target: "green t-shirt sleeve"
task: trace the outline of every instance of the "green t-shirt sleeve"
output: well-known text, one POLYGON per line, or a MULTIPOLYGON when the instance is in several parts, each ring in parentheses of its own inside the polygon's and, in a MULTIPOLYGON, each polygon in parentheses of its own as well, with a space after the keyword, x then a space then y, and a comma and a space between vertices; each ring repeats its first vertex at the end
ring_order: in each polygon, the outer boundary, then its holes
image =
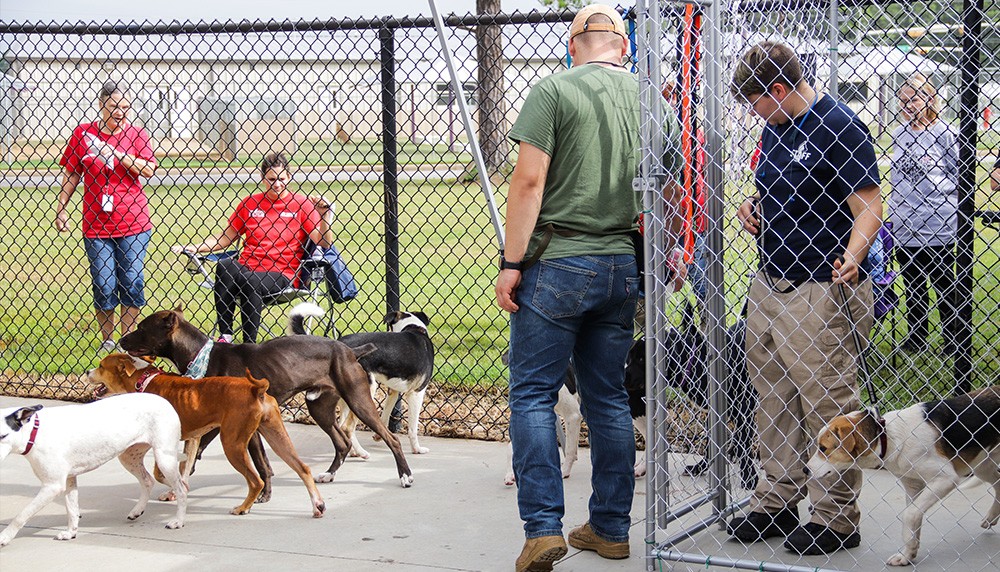
POLYGON ((679 123, 676 115, 669 106, 665 106, 663 126, 664 148, 662 160, 662 165, 664 172, 668 177, 672 177, 675 181, 679 181, 681 174, 681 170, 683 163, 681 148, 681 135, 679 123))
POLYGON ((528 95, 509 134, 509 138, 516 143, 526 142, 540 149, 552 157, 555 151, 556 103, 555 93, 550 88, 552 83, 543 79, 530 90, 528 95))

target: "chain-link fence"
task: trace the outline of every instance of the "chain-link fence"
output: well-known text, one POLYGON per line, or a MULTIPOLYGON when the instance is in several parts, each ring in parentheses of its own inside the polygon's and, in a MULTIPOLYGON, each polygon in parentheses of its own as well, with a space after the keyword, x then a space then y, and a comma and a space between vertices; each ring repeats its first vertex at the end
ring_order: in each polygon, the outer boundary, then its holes
MULTIPOLYGON (((122 82, 130 108, 124 120, 147 133, 158 166, 154 177, 139 178, 153 232, 144 260, 144 314, 182 304, 188 320, 218 336, 211 281, 216 274, 211 262, 204 263, 204 274, 187 275, 190 261, 170 249, 174 245, 196 245, 223 232, 242 198, 264 191, 258 165, 265 154, 282 150, 291 160, 292 192, 323 196, 334 205, 334 242, 360 290, 352 301, 334 305, 319 297, 340 333, 380 330, 387 310, 427 312, 437 352, 435 374, 422 418, 428 433, 498 439, 506 433, 505 369, 498 358, 506 348, 506 321, 493 302, 491 288, 499 253, 457 104, 432 21, 423 17, 358 21, 173 24, 6 25, 3 30, 2 153, 3 301, 0 330, 4 392, 77 399, 90 397, 80 375, 95 364, 103 338, 120 335, 99 329, 81 228, 106 222, 99 196, 86 175, 66 207, 68 233, 53 228, 62 181, 64 156, 77 126, 101 119, 100 87, 107 81, 122 82)), ((445 32, 475 123, 492 180, 505 185, 514 157, 505 135, 532 83, 566 66, 565 31, 572 13, 449 17, 445 32)), ((288 304, 264 307, 260 339, 283 334, 288 304)), ((143 231, 141 205, 128 223, 143 231)), ((135 198, 120 193, 118 207, 135 198)), ((234 335, 240 339, 238 311, 234 335)))
MULTIPOLYGON (((99 91, 108 79, 124 83, 131 108, 125 120, 147 132, 158 170, 140 180, 153 230, 143 265, 146 301, 141 313, 183 305, 186 316, 207 333, 218 335, 213 291, 201 284, 216 273, 188 275, 188 260, 170 247, 198 243, 223 231, 241 199, 264 190, 258 165, 265 154, 281 149, 292 159, 292 190, 333 202, 335 242, 360 291, 343 305, 320 299, 340 333, 379 330, 384 313, 398 309, 425 311, 437 350, 434 379, 420 420, 427 433, 497 439, 506 433, 506 319, 493 303, 497 243, 431 19, 415 18, 310 22, 94 24, 1 27, 0 124, 0 232, 4 263, 0 325, 0 392, 86 400, 90 393, 81 375, 95 364, 102 343, 80 213, 102 213, 101 191, 87 198, 86 177, 67 204, 68 233, 53 227, 62 182, 64 155, 75 127, 102 119, 99 91)), ((765 124, 728 91, 738 56, 761 40, 779 40, 793 47, 810 82, 847 105, 871 133, 887 218, 896 230, 916 225, 892 182, 896 172, 926 172, 930 154, 909 158, 896 133, 906 122, 901 87, 918 72, 930 80, 942 105, 938 124, 953 127, 955 190, 941 206, 918 201, 931 221, 955 211, 955 319, 942 328, 936 301, 945 266, 930 266, 915 276, 931 278, 931 305, 923 306, 899 232, 880 251, 882 317, 875 321, 866 355, 882 412, 996 383, 998 279, 996 200, 989 181, 1000 146, 996 113, 1000 105, 998 4, 922 3, 731 2, 707 6, 658 3, 626 14, 630 26, 637 24, 634 61, 647 82, 644 117, 655 122, 656 113, 679 112, 684 128, 681 153, 688 159, 681 183, 692 193, 690 258, 703 253, 708 264, 706 296, 665 294, 664 263, 671 238, 653 235, 648 253, 651 273, 651 436, 647 532, 654 555, 669 560, 672 548, 737 510, 757 479, 762 448, 752 423, 759 396, 737 376, 741 363, 739 319, 758 260, 758 245, 738 223, 737 209, 756 188, 765 124), (674 106, 656 111, 650 94, 673 84, 674 106), (704 188, 706 222, 698 225, 697 189, 704 188), (694 515, 703 524, 676 532, 674 522, 694 515), (683 298, 697 309, 693 321, 681 320, 683 298), (916 315, 928 313, 926 336, 916 315)), ((448 17, 445 31, 501 206, 515 155, 504 136, 529 89, 539 78, 566 68, 569 13, 448 17)), ((727 534, 705 532, 676 555, 760 563, 765 569, 830 564, 759 545, 724 544, 727 534)), ((890 513, 897 527, 863 539, 877 557, 895 542, 899 526, 895 501, 862 496, 864 514, 890 513)), ((953 513, 932 515, 924 529, 925 551, 944 550, 946 530, 978 533, 953 513)), ((264 307, 260 339, 281 334, 290 303, 264 307)), ((647 228, 662 228, 665 213, 653 203, 647 228)), ((836 568, 867 566, 871 560, 838 561, 836 568)), ((818 332, 793 329, 793 336, 812 339, 818 332)), ((946 549, 958 566, 962 549, 946 549)))
MULTIPOLYGON (((689 194, 689 261, 704 247, 708 278, 705 296, 669 294, 662 264, 672 241, 654 242, 651 300, 650 428, 646 523, 649 571, 661 560, 760 570, 877 569, 911 560, 934 569, 993 569, 998 552, 990 534, 977 541, 990 519, 996 458, 981 461, 991 485, 937 502, 951 488, 917 483, 969 472, 955 452, 968 442, 996 447, 996 400, 953 405, 955 421, 917 412, 899 416, 891 411, 997 384, 998 240, 996 221, 1000 141, 994 115, 1000 100, 1000 5, 993 3, 883 3, 729 2, 702 7, 650 1, 639 5, 639 51, 662 63, 648 72, 647 90, 670 86, 671 101, 685 128, 680 146, 688 162, 680 181, 689 194), (865 224, 860 196, 873 197, 877 183, 887 223, 872 248, 868 286, 840 289, 800 280, 796 265, 831 276, 856 219, 865 224), (761 41, 787 44, 811 89, 786 89, 793 71, 773 48, 740 71, 740 58, 761 41), (832 416, 873 405, 877 413, 854 418, 819 442, 831 464, 804 465, 816 449, 815 436, 832 416), (919 512, 924 519, 920 552, 902 542, 919 512), (960 447, 950 450, 941 428, 968 427, 960 447), (699 190, 704 189, 705 221, 698 221, 699 190), (865 348, 866 368, 856 362, 857 344, 865 348), (846 471, 839 480, 826 471, 832 464, 846 471), (889 469, 860 476, 857 466, 889 469), (696 318, 684 317, 687 303, 697 309, 696 318), (768 62, 782 73, 767 79, 768 62), (837 198, 832 205, 821 197, 827 191, 837 198), (831 244, 825 230, 842 234, 831 244), (886 431, 875 421, 884 414, 886 431)), ((645 141, 647 156, 658 157, 655 139, 645 141)), ((656 124, 656 110, 648 106, 643 118, 656 124)))

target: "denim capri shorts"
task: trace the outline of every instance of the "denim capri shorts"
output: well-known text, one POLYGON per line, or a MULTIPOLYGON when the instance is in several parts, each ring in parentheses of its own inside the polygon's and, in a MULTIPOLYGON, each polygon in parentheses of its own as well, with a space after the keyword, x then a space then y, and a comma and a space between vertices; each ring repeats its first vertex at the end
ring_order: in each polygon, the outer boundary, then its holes
POLYGON ((113 238, 84 238, 84 244, 90 267, 95 308, 104 311, 114 310, 119 304, 130 307, 140 307, 145 306, 143 266, 147 248, 152 234, 151 230, 137 234, 113 238))

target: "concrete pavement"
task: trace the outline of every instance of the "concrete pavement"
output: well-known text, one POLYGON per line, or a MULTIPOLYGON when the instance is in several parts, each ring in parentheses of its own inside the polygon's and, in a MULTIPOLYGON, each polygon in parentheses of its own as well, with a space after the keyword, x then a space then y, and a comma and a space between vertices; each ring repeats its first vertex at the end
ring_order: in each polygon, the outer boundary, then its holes
MULTIPOLYGON (((152 501, 141 519, 129 523, 124 516, 135 501, 139 485, 115 461, 79 478, 81 517, 79 537, 66 543, 51 540, 65 524, 65 510, 61 502, 44 507, 0 554, 0 569, 131 571, 316 569, 323 568, 362 572, 373 571, 510 570, 524 540, 513 488, 503 486, 508 444, 427 437, 421 442, 432 450, 428 455, 406 455, 416 478, 410 490, 399 487, 392 458, 385 446, 372 443, 370 461, 348 460, 334 483, 319 485, 328 507, 324 519, 312 519, 306 491, 294 473, 271 453, 275 473, 273 498, 269 503, 255 505, 249 516, 231 516, 228 511, 245 496, 245 482, 228 464, 218 443, 209 448, 192 478, 187 521, 181 530, 166 530, 163 525, 173 512, 170 504, 152 501)), ((678 545, 677 549, 719 558, 775 560, 812 569, 883 570, 883 561, 897 549, 902 492, 890 474, 868 472, 862 502, 866 510, 861 548, 833 556, 793 558, 776 542, 747 548, 726 538, 725 534, 713 527, 678 545)), ((982 486, 955 493, 930 514, 916 570, 995 570, 1000 558, 1000 535, 978 528, 989 490, 982 486)), ((630 560, 612 561, 572 549, 556 566, 555 571, 607 572, 644 570, 645 482, 639 481, 633 511, 630 560)), ((24 459, 14 455, 0 463, 0 526, 5 526, 37 492, 40 485, 24 459)), ((565 485, 567 502, 566 531, 587 520, 590 467, 585 449, 565 485)), ((286 425, 301 457, 316 472, 329 465, 332 448, 326 436, 313 425, 286 425)), ((40 402, 57 407, 64 403, 0 396, 0 408, 40 402)), ((662 563, 656 570, 706 570, 706 565, 662 563)), ((661 538, 678 531, 673 524, 661 538)), ((371 434, 361 433, 367 448, 371 434)))

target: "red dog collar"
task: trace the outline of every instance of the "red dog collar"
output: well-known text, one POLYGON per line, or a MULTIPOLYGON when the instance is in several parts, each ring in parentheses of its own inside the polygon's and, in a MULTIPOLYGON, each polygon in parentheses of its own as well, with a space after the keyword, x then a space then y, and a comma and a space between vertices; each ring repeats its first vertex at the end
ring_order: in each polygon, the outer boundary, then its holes
POLYGON ((29 436, 29 439, 24 451, 20 454, 27 455, 31 450, 35 442, 37 435, 39 429, 40 421, 39 417, 35 413, 33 427, 29 436))
POLYGON ((135 385, 137 392, 143 393, 150 382, 154 377, 163 371, 159 369, 151 366, 144 369, 143 373, 137 381, 135 385))

